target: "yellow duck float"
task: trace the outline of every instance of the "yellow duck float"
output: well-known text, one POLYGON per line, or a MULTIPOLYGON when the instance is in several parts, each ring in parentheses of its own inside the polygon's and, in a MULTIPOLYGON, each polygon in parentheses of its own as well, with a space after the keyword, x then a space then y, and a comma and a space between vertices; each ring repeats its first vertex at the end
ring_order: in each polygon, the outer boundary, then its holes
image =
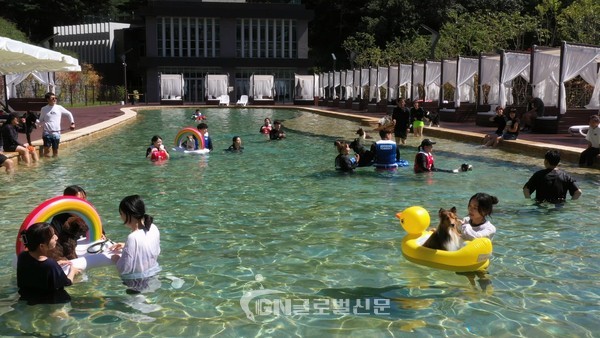
POLYGON ((492 251, 492 243, 490 239, 486 238, 478 238, 471 241, 467 241, 465 246, 457 251, 447 251, 428 248, 421 246, 433 232, 425 230, 430 226, 430 217, 428 211, 419 206, 412 206, 397 214, 396 215, 407 234, 402 240, 401 248, 404 257, 411 262, 422 265, 434 268, 457 272, 464 272, 482 270, 487 268, 492 251))

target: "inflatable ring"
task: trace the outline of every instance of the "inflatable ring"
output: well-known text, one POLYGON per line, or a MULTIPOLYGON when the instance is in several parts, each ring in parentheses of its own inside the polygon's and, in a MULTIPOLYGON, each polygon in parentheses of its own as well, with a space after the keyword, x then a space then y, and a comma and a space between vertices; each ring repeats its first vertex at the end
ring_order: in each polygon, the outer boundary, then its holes
POLYGON ((188 127, 181 129, 177 134, 175 138, 175 146, 181 148, 182 143, 186 140, 188 135, 192 135, 194 137, 198 140, 198 149, 196 150, 200 150, 205 149, 205 142, 204 138, 197 129, 189 127, 188 127))
POLYGON ((457 251, 451 251, 437 250, 424 247, 422 245, 432 233, 426 230, 430 223, 430 218, 428 212, 423 208, 418 206, 414 206, 406 209, 395 216, 400 219, 401 226, 409 233, 402 240, 401 248, 403 256, 409 261, 417 264, 440 269, 457 272, 465 272, 482 270, 488 267, 491 254, 493 249, 491 240, 487 238, 479 238, 466 242, 466 245, 457 251))
POLYGON ((32 211, 24 220, 18 232, 16 244, 16 251, 17 255, 26 249, 20 238, 20 233, 24 230, 28 229, 32 224, 40 222, 49 222, 55 215, 63 213, 69 213, 74 214, 82 218, 88 226, 89 230, 86 237, 90 243, 99 240, 102 236, 102 225, 100 217, 95 208, 88 201, 72 196, 57 196, 43 202, 32 211))

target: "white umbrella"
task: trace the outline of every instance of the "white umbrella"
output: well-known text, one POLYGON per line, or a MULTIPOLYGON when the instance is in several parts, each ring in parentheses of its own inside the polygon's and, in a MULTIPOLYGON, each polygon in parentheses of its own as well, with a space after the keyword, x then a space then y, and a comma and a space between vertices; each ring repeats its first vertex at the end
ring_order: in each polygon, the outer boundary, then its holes
POLYGON ((0 74, 9 74, 24 73, 36 71, 46 72, 67 71, 81 71, 78 60, 70 56, 44 48, 3 37, 0 37, 0 74))

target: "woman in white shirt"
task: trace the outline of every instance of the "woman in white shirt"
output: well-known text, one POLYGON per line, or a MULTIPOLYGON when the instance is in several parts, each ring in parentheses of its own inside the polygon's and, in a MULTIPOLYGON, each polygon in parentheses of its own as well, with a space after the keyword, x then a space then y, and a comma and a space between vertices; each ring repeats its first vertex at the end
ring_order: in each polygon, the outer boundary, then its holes
POLYGON ((114 250, 122 250, 120 254, 115 254, 111 258, 116 264, 117 269, 122 279, 124 284, 128 286, 127 293, 138 293, 149 288, 152 281, 161 269, 157 260, 160 253, 160 234, 150 215, 146 214, 145 204, 139 195, 132 195, 124 198, 119 205, 119 211, 121 218, 126 226, 131 229, 131 233, 129 234, 125 243, 117 243, 111 248, 114 250))

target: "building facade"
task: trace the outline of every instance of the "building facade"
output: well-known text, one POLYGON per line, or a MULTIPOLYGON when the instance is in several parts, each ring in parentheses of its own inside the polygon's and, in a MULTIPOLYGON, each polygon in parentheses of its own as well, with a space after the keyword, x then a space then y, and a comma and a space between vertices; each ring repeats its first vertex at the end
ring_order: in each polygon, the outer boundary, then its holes
POLYGON ((124 46, 139 50, 131 54, 140 54, 134 71, 143 73, 144 85, 148 100, 152 102, 158 101, 160 96, 159 74, 184 74, 186 102, 202 102, 206 101, 204 79, 207 74, 229 74, 230 96, 235 99, 248 94, 250 75, 263 74, 273 75, 275 79, 275 101, 293 101, 294 73, 307 74, 310 64, 308 57, 308 22, 313 18, 313 12, 307 9, 298 1, 203 1, 151 0, 139 11, 144 23, 143 40, 139 34, 126 34, 124 46), (131 37, 133 43, 127 41, 131 37))

